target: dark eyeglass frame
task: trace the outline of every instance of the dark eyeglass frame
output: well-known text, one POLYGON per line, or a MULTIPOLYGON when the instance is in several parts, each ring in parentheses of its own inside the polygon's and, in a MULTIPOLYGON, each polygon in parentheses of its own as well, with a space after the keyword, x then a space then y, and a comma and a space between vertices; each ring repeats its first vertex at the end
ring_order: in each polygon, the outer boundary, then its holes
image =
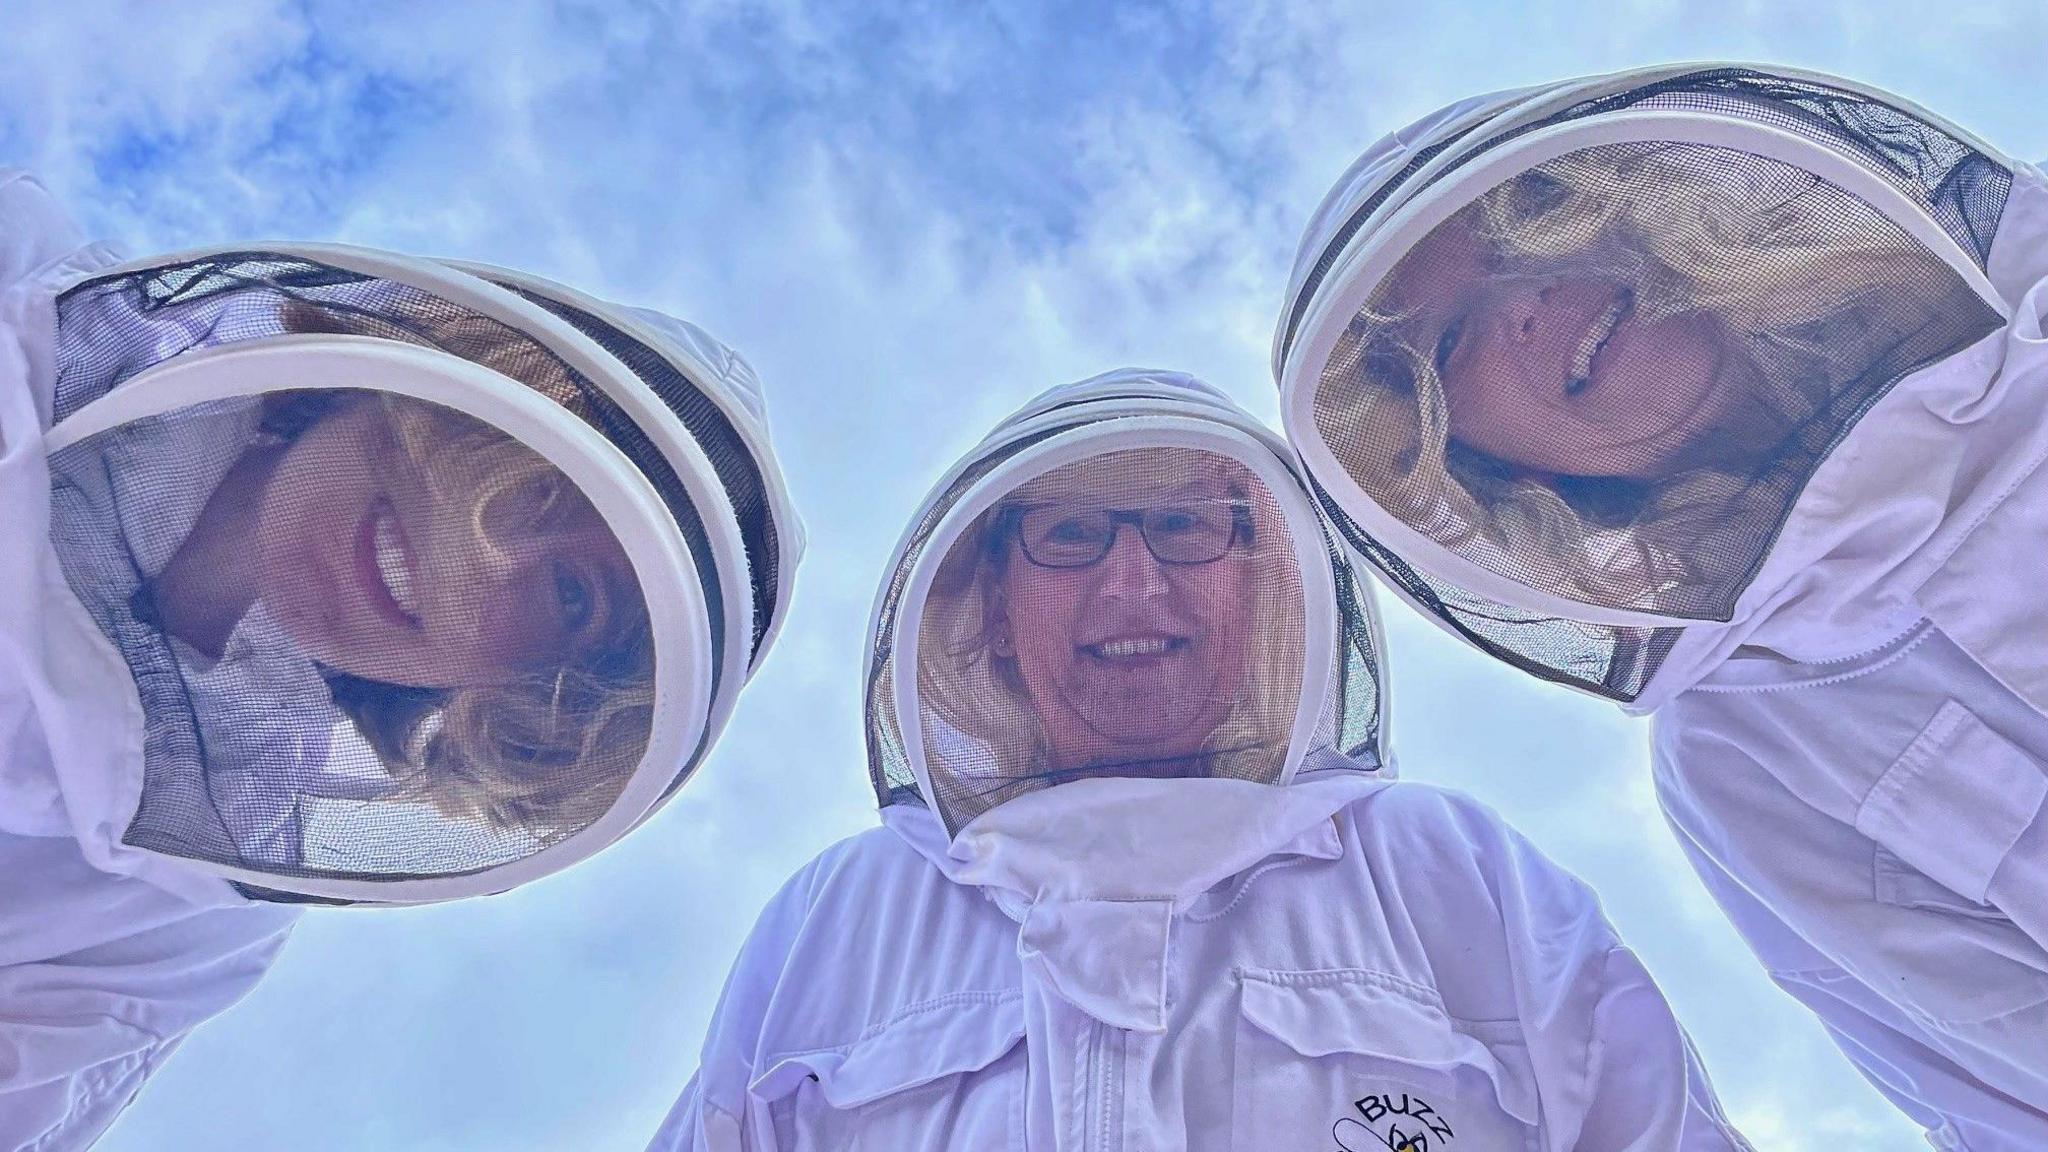
POLYGON ((1249 542, 1254 533, 1249 504, 1243 501, 1228 501, 1232 516, 1232 529, 1214 556, 1186 559, 1169 558, 1161 554, 1146 525, 1146 516, 1158 509, 1097 509, 1109 519, 1109 531, 1096 554, 1086 560, 1063 563, 1046 561, 1033 553, 1023 530, 1023 520, 1031 511, 1055 506, 1051 504, 1009 505, 1000 514, 990 539, 999 556, 1003 544, 1013 538, 1028 562, 1037 567, 1054 570, 1069 571, 1093 567, 1113 550, 1122 526, 1128 524, 1137 527, 1148 553, 1159 564, 1175 567, 1193 567, 1213 563, 1221 559, 1242 541, 1249 542))

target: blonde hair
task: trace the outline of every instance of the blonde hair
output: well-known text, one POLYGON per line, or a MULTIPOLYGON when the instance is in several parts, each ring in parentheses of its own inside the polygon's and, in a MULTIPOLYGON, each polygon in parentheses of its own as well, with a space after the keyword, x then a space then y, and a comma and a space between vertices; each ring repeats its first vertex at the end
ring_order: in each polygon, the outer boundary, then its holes
POLYGON ((1689 615, 1725 610, 1766 547, 1778 521, 1833 438, 1887 380, 1865 379, 1925 320, 1912 314, 1940 304, 1910 290, 1912 283, 1959 282, 1941 261, 1852 196, 1786 164, 1701 146, 1623 143, 1567 154, 1503 182, 1437 226, 1470 230, 1487 248, 1497 271, 1560 266, 1605 273, 1635 286, 1637 315, 1706 310, 1725 317, 1755 363, 1775 368, 1735 416, 1701 432, 1658 480, 1533 479, 1453 439, 1433 348, 1416 345, 1418 311, 1389 307, 1390 273, 1340 339, 1323 371, 1316 420, 1339 462, 1390 514, 1498 574, 1580 602, 1689 615))
MULTIPOLYGON (((610 807, 642 759, 652 722, 654 658, 644 592, 636 581, 615 591, 606 635, 559 663, 502 683, 430 691, 349 678, 335 698, 378 754, 397 785, 396 797, 423 801, 450 818, 477 820, 500 832, 527 834, 549 843, 588 825, 610 807)), ((292 331, 373 335, 432 346, 484 365, 552 399, 581 419, 590 420, 590 404, 564 364, 541 345, 506 324, 422 297, 382 315, 334 310, 315 302, 295 299, 285 306, 285 326, 292 331)), ((422 465, 431 459, 460 461, 466 474, 480 477, 468 515, 474 539, 498 553, 489 511, 499 501, 543 485, 553 500, 588 506, 586 497, 540 454, 483 421, 410 397, 378 394, 402 450, 422 465)))
POLYGON ((1143 504, 1199 478, 1217 479, 1250 509, 1251 537, 1245 552, 1253 566, 1254 595, 1245 674, 1231 709, 1204 742, 1208 774, 1271 781, 1279 772, 1299 704, 1304 657, 1303 590, 1283 512, 1263 484, 1243 464, 1212 453, 1182 447, 1116 450, 1057 468, 1026 483, 974 519, 942 560, 919 620, 918 696, 926 713, 987 750, 966 758, 936 749, 926 716, 902 720, 927 725, 926 760, 938 792, 943 776, 975 789, 965 796, 951 786, 942 793, 956 826, 1017 792, 1049 783, 1051 749, 1014 657, 998 654, 992 641, 1004 611, 1000 584, 1017 551, 1005 528, 1008 510, 1025 503, 1094 500, 1114 491, 1120 503, 1143 504))

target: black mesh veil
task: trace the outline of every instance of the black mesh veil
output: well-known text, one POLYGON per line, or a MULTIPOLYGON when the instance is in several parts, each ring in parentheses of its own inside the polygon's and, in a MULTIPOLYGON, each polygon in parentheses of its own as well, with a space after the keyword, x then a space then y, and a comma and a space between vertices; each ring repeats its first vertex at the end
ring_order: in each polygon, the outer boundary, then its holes
POLYGON ((753 606, 750 658, 759 659, 773 619, 787 608, 778 601, 783 561, 776 514, 763 464, 735 426, 732 417, 708 394, 712 385, 693 378, 675 355, 602 315, 526 283, 493 280, 568 321, 633 371, 680 419, 706 455, 731 502, 745 544, 753 606))
POLYGON ((1416 606, 1486 651, 1534 674, 1626 702, 1642 694, 1688 620, 1727 620, 1768 555, 1811 477, 1864 414, 1904 378, 1977 342, 2004 322, 1981 277, 2011 174, 1998 159, 1918 111, 1809 77, 1720 68, 1562 86, 1414 149, 1414 155, 1332 227, 1282 323, 1282 380, 1290 426, 1340 532, 1416 606), (1635 129, 1603 115, 1675 113, 1635 129))
POLYGON ((1897 102, 1823 78, 1774 73, 1747 67, 1731 66, 1685 71, 1638 84, 1562 85, 1563 105, 1527 119, 1472 125, 1412 149, 1396 172, 1347 211, 1328 237, 1318 238, 1318 257, 1291 300, 1282 321, 1281 354, 1291 347, 1311 300, 1349 242, 1386 204, 1404 202, 1449 172, 1449 168, 1424 181, 1414 178, 1443 152, 1453 152, 1461 163, 1537 129, 1627 109, 1677 109, 1715 113, 1747 122, 1771 125, 1855 154, 1903 194, 1922 206, 1982 269, 1988 264, 1991 244, 2013 178, 2008 165, 1977 142, 1897 102))
POLYGON ((1076 401, 1047 405, 998 433, 931 496, 903 544, 877 605, 866 686, 870 769, 880 804, 933 804, 951 832, 1008 798, 1087 775, 1208 775, 1277 783, 1298 739, 1311 749, 1335 751, 1361 771, 1381 768, 1381 707, 1374 618, 1283 452, 1249 434, 1215 445, 1148 441, 1148 419, 1165 411, 1213 425, 1244 418, 1201 391, 1198 404, 1120 399, 1113 376, 1076 401), (1335 605, 1327 622, 1309 604, 1335 605), (1273 477, 1290 490, 1285 511, 1273 477), (915 675, 914 693, 897 679, 915 675))
MULTIPOLYGON (((211 865, 270 899, 432 899, 509 887, 527 877, 526 861, 606 818, 641 767, 655 720, 655 660, 647 600, 689 580, 705 610, 704 681, 717 693, 727 594, 716 559, 742 546, 727 513, 711 520, 620 397, 646 381, 534 307, 458 272, 346 249, 221 250, 129 266, 80 281, 56 297, 55 431, 96 429, 54 441, 51 542, 71 590, 133 675, 145 720, 139 801, 121 839, 130 846, 211 865), (378 367, 431 374, 440 354, 491 370, 461 377, 465 388, 522 387, 519 411, 593 430, 629 464, 650 515, 672 522, 689 554, 689 569, 654 573, 634 561, 590 489, 480 410, 389 387, 378 367), (276 376, 191 403, 158 403, 142 392, 175 368, 181 381, 246 349, 276 376), (361 378, 291 377, 294 350, 308 366, 320 355, 357 356, 361 378)), ((666 789, 696 767, 695 754, 662 770, 666 789)))
MULTIPOLYGON (((703 521, 668 462, 616 403, 539 339, 511 324, 408 284, 294 255, 252 251, 211 253, 183 262, 86 280, 68 290, 58 301, 58 378, 53 407, 57 423, 135 374, 180 353, 273 336, 318 331, 368 335, 426 345, 464 358, 512 369, 512 375, 565 380, 573 394, 566 408, 620 446, 655 486, 693 548, 716 630, 722 626, 722 597, 703 521)), ((714 632, 713 647, 722 648, 725 639, 714 632)))

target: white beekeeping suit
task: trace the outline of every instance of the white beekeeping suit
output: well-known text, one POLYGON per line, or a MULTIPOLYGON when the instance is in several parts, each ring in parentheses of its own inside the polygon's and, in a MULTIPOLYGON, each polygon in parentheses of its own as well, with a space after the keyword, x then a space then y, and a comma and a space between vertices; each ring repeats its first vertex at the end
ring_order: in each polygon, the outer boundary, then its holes
POLYGON ((71 1149, 90 1145, 193 1026, 242 997, 273 960, 302 902, 401 905, 497 893, 568 866, 615 841, 656 809, 699 766, 782 619, 803 540, 770 449, 758 384, 741 360, 691 326, 512 272, 336 246, 271 244, 216 248, 126 263, 78 240, 38 188, 18 179, 0 186, 1 267, 15 279, 0 304, 0 971, 0 1148, 71 1149))
POLYGON ((1560 83, 1466 101, 1376 145, 1330 193, 1304 240, 1274 349, 1286 426, 1340 531, 1417 610, 1466 641, 1523 670, 1653 715, 1657 794, 1699 875, 1779 984, 1814 1011, 1858 1069, 1947 1150, 2048 1148, 2048 606, 2036 575, 2048 553, 2048 177, 1902 98, 1837 79, 1771 67, 1681 64, 1560 83))
POLYGON ((937 485, 900 544, 873 616, 866 694, 870 767, 885 826, 829 848, 770 902, 731 973, 693 1078, 653 1144, 666 1150, 977 1149, 1705 1150, 1742 1148, 1655 984, 1603 919, 1595 897, 1472 801, 1390 777, 1377 620, 1280 440, 1203 383, 1177 374, 1124 370, 1050 392, 1004 423, 937 485))

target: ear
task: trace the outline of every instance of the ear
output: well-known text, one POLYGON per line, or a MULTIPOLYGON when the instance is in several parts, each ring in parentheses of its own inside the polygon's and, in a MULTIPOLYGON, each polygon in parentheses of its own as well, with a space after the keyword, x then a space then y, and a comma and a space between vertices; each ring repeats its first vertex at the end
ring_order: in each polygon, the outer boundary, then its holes
POLYGON ((984 612, 985 629, 992 653, 997 657, 1010 658, 1015 655, 1015 640, 1009 617, 1007 599, 998 585, 989 589, 984 612))

